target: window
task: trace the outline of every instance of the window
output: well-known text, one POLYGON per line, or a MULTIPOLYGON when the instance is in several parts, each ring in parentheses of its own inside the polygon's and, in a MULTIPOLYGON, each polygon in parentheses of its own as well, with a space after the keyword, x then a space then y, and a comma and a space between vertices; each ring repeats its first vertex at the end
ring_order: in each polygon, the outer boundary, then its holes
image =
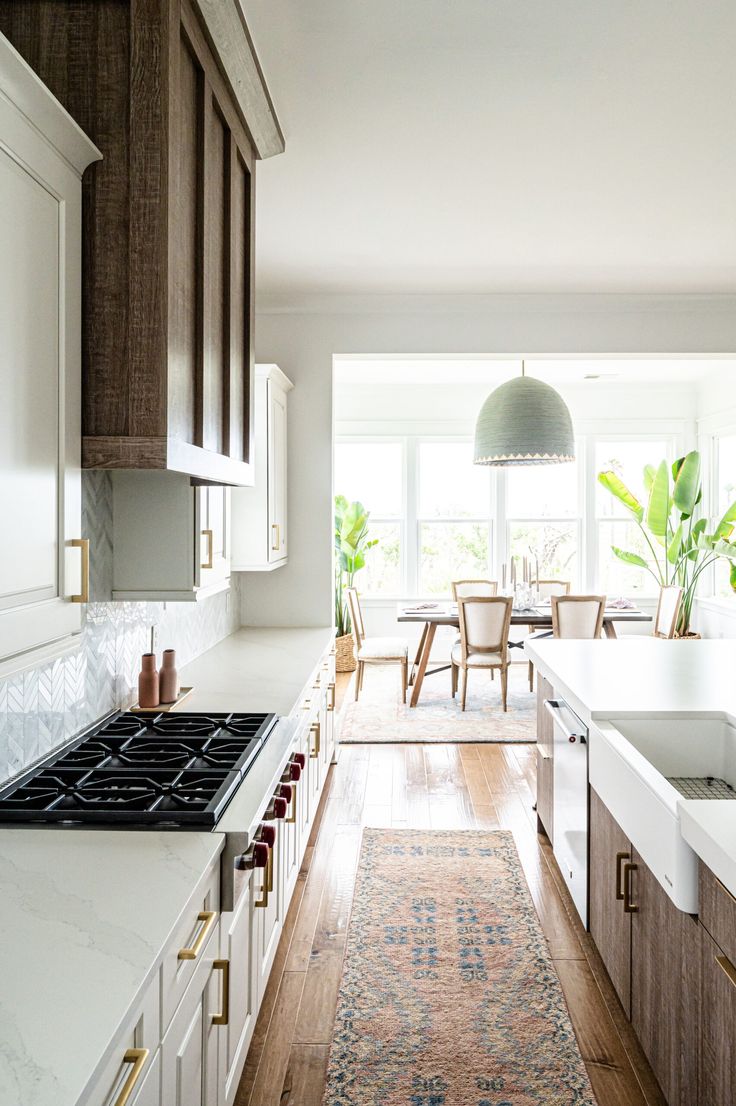
POLYGON ((487 469, 473 465, 471 442, 420 442, 417 447, 419 556, 418 573, 420 594, 449 595, 452 579, 488 576, 491 551, 491 522, 490 477, 487 469))
POLYGON ((533 576, 538 573, 540 579, 558 579, 570 581, 573 586, 577 586, 580 574, 578 551, 580 544, 580 521, 578 487, 578 466, 576 462, 559 465, 509 467, 506 476, 506 507, 509 556, 530 558, 533 576))
POLYGON ((596 482, 596 507, 598 552, 597 587, 609 597, 655 595, 659 589, 656 581, 646 570, 625 564, 612 553, 612 546, 640 555, 649 562, 653 559, 647 542, 637 525, 619 501, 597 482, 597 473, 607 470, 615 471, 645 507, 648 499, 644 479, 644 469, 647 464, 657 465, 669 455, 668 443, 662 440, 598 440, 595 447, 593 478, 596 482))
MULTIPOLYGON (((715 438, 714 443, 715 481, 714 479, 714 512, 717 522, 736 499, 736 433, 715 438)), ((715 594, 725 597, 733 597, 734 593, 730 583, 730 563, 720 557, 714 566, 715 578, 715 594)))
POLYGON ((359 582, 362 591, 368 594, 399 595, 402 590, 402 540, 404 451, 402 442, 369 441, 363 442, 337 442, 335 448, 335 495, 343 494, 349 501, 358 500, 370 511, 369 537, 379 542, 370 550, 359 582))

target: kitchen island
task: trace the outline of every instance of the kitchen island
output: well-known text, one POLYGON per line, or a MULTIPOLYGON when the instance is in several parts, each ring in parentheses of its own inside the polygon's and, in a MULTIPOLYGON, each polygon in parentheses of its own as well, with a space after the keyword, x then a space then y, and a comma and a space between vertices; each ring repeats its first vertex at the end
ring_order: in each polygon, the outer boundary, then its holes
POLYGON ((736 642, 633 639, 613 641, 537 641, 527 647, 539 678, 537 810, 541 827, 551 839, 557 864, 597 948, 614 989, 652 1067, 669 1106, 729 1106, 736 1098, 736 1065, 728 1042, 736 1026, 736 707, 736 642))

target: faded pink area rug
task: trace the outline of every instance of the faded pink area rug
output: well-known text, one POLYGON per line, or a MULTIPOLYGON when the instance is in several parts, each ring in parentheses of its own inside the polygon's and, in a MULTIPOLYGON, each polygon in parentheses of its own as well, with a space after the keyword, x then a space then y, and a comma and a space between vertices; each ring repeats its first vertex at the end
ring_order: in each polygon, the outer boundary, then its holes
POLYGON ((499 675, 493 681, 485 672, 470 672, 466 712, 461 711, 459 696, 454 701, 451 696, 449 671, 425 678, 417 708, 409 708, 410 688, 405 706, 401 700, 399 671, 397 667, 368 667, 365 672, 363 689, 357 704, 354 700, 354 684, 349 685, 341 714, 340 743, 423 743, 536 742, 536 693, 529 693, 527 665, 511 665, 509 675, 508 712, 502 712, 499 675))
POLYGON ((559 981, 538 922, 511 833, 470 831, 457 832, 365 829, 332 1041, 323 1106, 595 1106, 595 1098, 580 1054, 559 981))

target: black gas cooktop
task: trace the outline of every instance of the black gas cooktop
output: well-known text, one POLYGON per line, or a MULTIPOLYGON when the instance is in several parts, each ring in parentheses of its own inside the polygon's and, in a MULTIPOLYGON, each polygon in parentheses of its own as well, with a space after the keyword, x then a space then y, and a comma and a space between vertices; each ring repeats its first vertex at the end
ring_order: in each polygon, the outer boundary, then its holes
POLYGON ((0 821, 171 827, 215 826, 233 793, 253 763, 278 718, 271 714, 184 714, 155 712, 117 714, 71 743, 0 792, 0 821))

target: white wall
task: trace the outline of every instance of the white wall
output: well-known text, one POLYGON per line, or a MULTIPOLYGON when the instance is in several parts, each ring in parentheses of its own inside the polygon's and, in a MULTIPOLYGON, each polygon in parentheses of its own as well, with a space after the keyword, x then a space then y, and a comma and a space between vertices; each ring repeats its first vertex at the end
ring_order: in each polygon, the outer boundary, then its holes
MULTIPOLYGON (((496 297, 374 296, 362 297, 320 297, 260 303, 256 326, 257 360, 278 363, 295 384, 289 406, 289 507, 290 553, 288 566, 260 577, 245 589, 243 622, 258 625, 320 625, 332 622, 332 359, 335 354, 510 354, 590 354, 732 354, 736 349, 736 298, 694 296, 500 296, 496 297)), ((667 403, 667 389, 662 389, 661 402, 667 403)))

